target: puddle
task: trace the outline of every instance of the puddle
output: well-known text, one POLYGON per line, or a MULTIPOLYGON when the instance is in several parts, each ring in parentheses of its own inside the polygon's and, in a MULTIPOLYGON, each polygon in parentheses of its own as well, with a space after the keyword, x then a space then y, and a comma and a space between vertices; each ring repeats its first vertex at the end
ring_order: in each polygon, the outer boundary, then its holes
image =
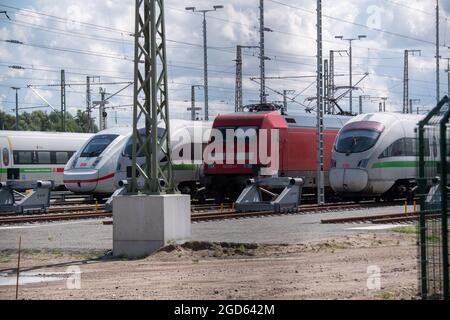
MULTIPOLYGON (((73 273, 58 272, 60 273, 50 272, 40 272, 36 273, 30 272, 25 272, 20 274, 19 285, 23 285, 40 283, 60 281, 65 281, 69 275, 73 273)), ((12 274, 0 274, 0 286, 15 286, 17 280, 16 275, 12 274)))

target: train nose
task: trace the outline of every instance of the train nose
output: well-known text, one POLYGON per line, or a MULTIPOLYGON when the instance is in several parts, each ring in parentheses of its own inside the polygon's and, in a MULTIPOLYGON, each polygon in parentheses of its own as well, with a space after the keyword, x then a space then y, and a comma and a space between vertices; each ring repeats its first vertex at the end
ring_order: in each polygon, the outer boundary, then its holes
POLYGON ((330 184, 333 190, 338 193, 357 193, 362 191, 367 188, 368 182, 368 175, 366 171, 361 169, 331 169, 330 174, 330 184))
POLYGON ((99 174, 98 170, 81 170, 74 169, 65 171, 64 176, 64 182, 68 190, 75 192, 90 192, 94 191, 97 186, 99 174))

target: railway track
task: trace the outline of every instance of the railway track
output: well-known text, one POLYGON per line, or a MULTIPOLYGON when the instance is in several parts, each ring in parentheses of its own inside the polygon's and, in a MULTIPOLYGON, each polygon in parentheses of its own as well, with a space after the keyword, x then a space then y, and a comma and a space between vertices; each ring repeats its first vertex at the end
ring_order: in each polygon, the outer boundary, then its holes
MULTIPOLYGON (((404 214, 406 213, 397 213, 380 215, 368 216, 360 216, 343 218, 325 219, 321 220, 321 224, 365 224, 363 223, 379 224, 410 223, 418 221, 420 216, 418 212, 404 214)), ((425 219, 435 219, 440 217, 440 215, 427 215, 425 219)))
MULTIPOLYGON (((356 210, 364 208, 387 206, 391 206, 398 203, 375 203, 369 202, 360 204, 350 203, 335 203, 322 206, 314 205, 302 205, 297 210, 286 212, 275 213, 271 211, 244 212, 238 212, 233 208, 233 204, 213 205, 200 205, 192 206, 192 214, 191 216, 192 222, 199 222, 220 220, 250 218, 269 216, 276 216, 290 214, 301 214, 320 213, 327 212, 356 210)), ((104 205, 99 204, 95 205, 72 206, 68 205, 51 207, 48 213, 43 214, 21 215, 14 214, 0 216, 0 225, 43 222, 100 218, 112 218, 112 213, 104 211, 104 205)))

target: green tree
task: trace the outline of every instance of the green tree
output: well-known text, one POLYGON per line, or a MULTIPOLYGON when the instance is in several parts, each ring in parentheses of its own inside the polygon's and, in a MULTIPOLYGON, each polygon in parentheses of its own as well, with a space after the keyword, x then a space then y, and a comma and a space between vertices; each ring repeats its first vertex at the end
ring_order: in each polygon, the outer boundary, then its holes
MULTIPOLYGON (((30 113, 24 112, 19 115, 19 129, 23 131, 47 131, 54 132, 61 131, 61 113, 53 111, 49 113, 42 111, 34 111, 30 113)), ((77 110, 77 113, 75 117, 68 113, 66 113, 66 132, 77 132, 84 133, 88 132, 88 118, 86 113, 81 110, 77 110)), ((0 110, 0 130, 15 130, 15 116, 10 115, 0 110)), ((93 122, 92 127, 94 132, 98 132, 98 128, 93 122)))

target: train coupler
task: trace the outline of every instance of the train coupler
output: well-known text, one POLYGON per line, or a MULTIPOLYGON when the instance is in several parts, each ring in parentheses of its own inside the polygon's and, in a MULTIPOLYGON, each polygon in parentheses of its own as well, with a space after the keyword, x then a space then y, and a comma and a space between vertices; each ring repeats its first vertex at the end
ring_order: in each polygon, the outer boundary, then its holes
POLYGON ((264 211, 283 212, 296 211, 301 202, 301 198, 302 188, 304 184, 304 180, 300 178, 278 177, 270 177, 272 178, 254 179, 247 180, 247 185, 236 202, 235 209, 240 212, 264 211), (284 188, 280 194, 266 189, 279 189, 284 188), (272 199, 266 201, 263 196, 264 194, 269 196, 272 199))
POLYGON ((0 183, 0 212, 12 212, 22 214, 22 213, 47 212, 50 206, 50 195, 54 185, 54 181, 9 181, 0 183), (16 190, 28 190, 25 194, 21 194, 16 190))

